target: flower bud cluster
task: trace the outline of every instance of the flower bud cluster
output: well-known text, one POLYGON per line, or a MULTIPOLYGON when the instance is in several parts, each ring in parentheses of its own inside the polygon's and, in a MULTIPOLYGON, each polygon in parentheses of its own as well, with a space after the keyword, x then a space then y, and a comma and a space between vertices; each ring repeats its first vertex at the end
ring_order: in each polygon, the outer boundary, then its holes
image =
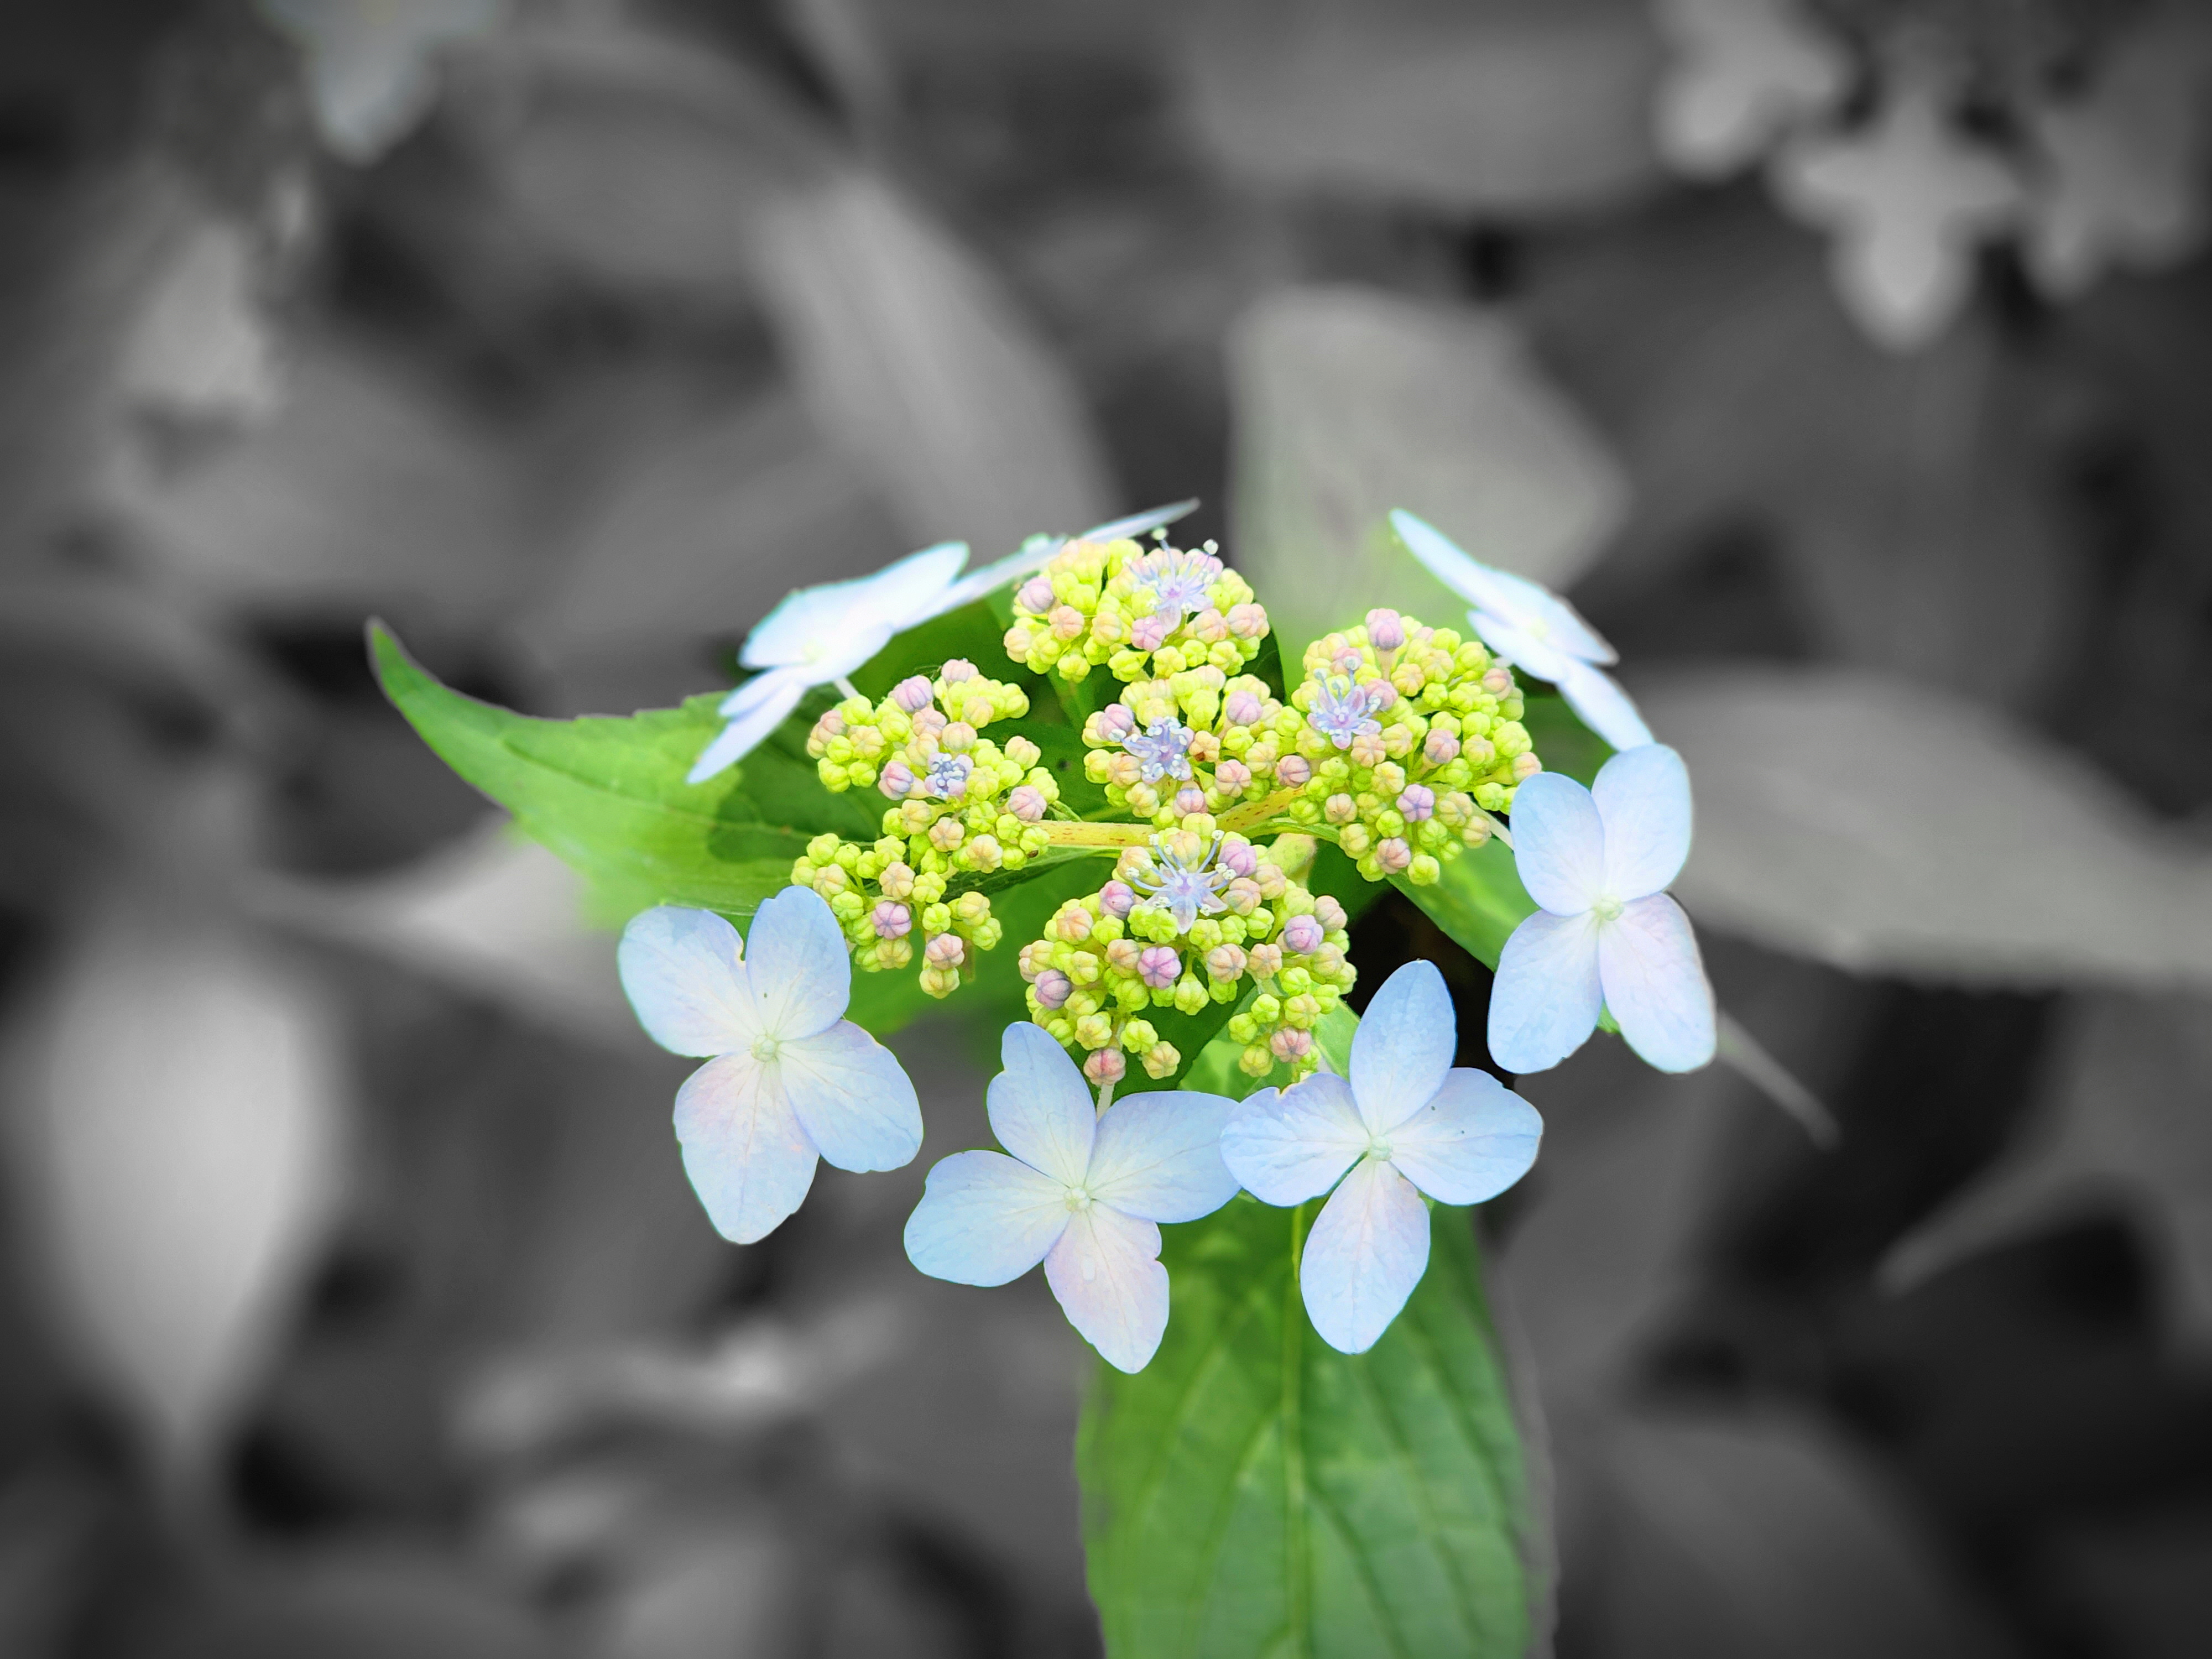
POLYGON ((1157 1008, 1195 1014, 1211 1003, 1235 1003, 1244 995, 1248 976, 1260 993, 1229 1027, 1245 1048, 1239 1063, 1249 1075, 1263 1076, 1280 1061, 1303 1077, 1318 1064, 1312 1032, 1353 984, 1344 910, 1334 898, 1312 895, 1243 836, 1174 830, 1122 854, 1114 878, 1097 894, 1064 903, 1019 958, 1032 1018, 1058 1041, 1085 1049, 1085 1072, 1097 1084, 1121 1079, 1133 1055, 1155 1079, 1172 1074, 1183 1058, 1146 1016, 1157 1008))
POLYGON ((1378 609, 1359 627, 1328 635, 1307 647, 1304 679, 1269 731, 1285 752, 1275 767, 1279 778, 1304 786, 1285 815, 1299 823, 1334 830, 1339 845, 1370 881, 1404 875, 1419 885, 1439 879, 1442 861, 1486 840, 1493 827, 1486 814, 1507 810, 1518 784, 1542 769, 1522 724, 1523 696, 1509 668, 1492 659, 1482 643, 1378 609))
POLYGON ((1015 592, 1015 621, 1004 639, 1008 655, 1036 673, 1055 672, 1069 681, 1079 681, 1103 663, 1118 679, 1170 678, 1204 664, 1233 675, 1254 659, 1270 624, 1244 580, 1224 566, 1210 543, 1200 550, 1179 550, 1163 544, 1148 550, 1131 538, 1103 543, 1074 540, 1015 592))
POLYGON ((975 951, 994 947, 1002 930, 981 893, 947 894, 957 878, 1019 868, 1048 845, 1039 825, 1060 794, 1035 743, 1017 734, 1001 744, 979 734, 979 727, 1028 713, 1028 698, 1021 688, 986 678, 968 661, 955 659, 933 679, 917 675, 902 682, 878 705, 850 698, 821 717, 807 740, 823 782, 835 793, 872 785, 891 803, 882 818, 882 837, 869 846, 818 836, 793 867, 793 883, 811 887, 830 903, 864 971, 906 968, 920 955, 923 989, 942 998, 957 987, 975 951))
POLYGON ((1118 701, 1085 720, 1085 777, 1103 787, 1109 803, 1137 818, 1149 818, 1160 828, 1210 829, 1195 816, 1218 814, 1242 802, 1260 800, 1282 784, 1308 775, 1304 762, 1294 762, 1286 778, 1277 777, 1286 745, 1274 728, 1285 708, 1255 676, 1230 677, 1207 663, 1165 678, 1137 680, 1118 701))

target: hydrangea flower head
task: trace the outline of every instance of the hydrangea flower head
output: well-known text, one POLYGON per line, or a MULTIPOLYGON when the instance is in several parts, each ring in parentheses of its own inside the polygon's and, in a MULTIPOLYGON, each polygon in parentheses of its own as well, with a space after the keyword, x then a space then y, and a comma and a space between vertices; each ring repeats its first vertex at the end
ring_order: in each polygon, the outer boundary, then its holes
POLYGON ((1111 1364, 1127 1373, 1142 1370, 1157 1350, 1169 1319, 1169 1291, 1158 1224, 1196 1220, 1227 1202, 1237 1188, 1222 1161, 1219 1136, 1234 1103, 1222 1097, 1182 1091, 1128 1096, 1098 1115, 1082 1075, 1061 1047, 1033 1024, 1008 1026, 1002 1038, 1002 1069, 988 1087, 988 1110, 994 1132, 1006 1152, 965 1151, 938 1162, 904 1232, 907 1252, 920 1272, 957 1283, 988 1286, 1007 1284, 1042 1262, 1052 1290, 1074 1328, 1111 1364))
POLYGON ((1664 890, 1679 872, 1691 845, 1692 809, 1687 771, 1673 749, 1651 745, 1616 755, 1600 770, 1590 790, 1559 774, 1543 773, 1521 787, 1512 814, 1516 860, 1523 884, 1541 908, 1520 924, 1504 947, 1492 996, 1487 1040, 1494 1059, 1516 1074, 1548 1069, 1582 1045, 1595 1028, 1601 1008, 1609 1008, 1628 1044, 1652 1066, 1669 1073, 1695 1069, 1712 1059, 1716 1043, 1715 1004, 1688 919, 1664 890))
POLYGON ((1220 895, 1236 878, 1236 871, 1216 861, 1222 837, 1204 838, 1188 831, 1152 836, 1151 871, 1133 872, 1130 884, 1144 895, 1146 902, 1167 913, 1175 921, 1178 933, 1188 933, 1200 915, 1217 915, 1226 908, 1220 895))
POLYGON ((1350 1354, 1369 1350, 1396 1316, 1426 1270, 1431 1225, 1422 1194, 1455 1206, 1482 1202, 1514 1184, 1534 1164, 1543 1126, 1536 1111, 1484 1071, 1453 1068, 1456 1019, 1440 972, 1430 963, 1417 960, 1398 969, 1376 993, 1354 1035, 1348 1079, 1320 1073, 1283 1091, 1263 1090, 1243 1103, 1223 1132, 1222 1156, 1234 1178, 1265 1202, 1288 1206, 1330 1193, 1306 1240, 1299 1268, 1302 1295, 1315 1330, 1333 1346, 1350 1354))
POLYGON ((848 1170, 888 1170, 912 1161, 923 1136, 915 1088, 895 1057, 860 1026, 842 1018, 849 1001, 851 969, 844 939, 829 906, 812 891, 791 887, 761 905, 746 941, 725 918, 708 911, 664 905, 632 918, 617 952, 623 985, 647 1034, 670 1051, 708 1060, 679 1089, 674 1118, 687 1174, 718 1231, 738 1243, 763 1237, 800 1206, 821 1158, 848 1170))
POLYGON ((1599 665, 1617 661, 1617 652, 1565 601, 1534 581, 1478 562, 1427 522, 1402 509, 1393 509, 1390 522, 1410 551, 1437 578, 1470 602, 1469 622, 1497 654, 1535 678, 1552 683, 1583 722, 1616 750, 1624 751, 1653 742, 1652 734, 1619 684, 1599 665))

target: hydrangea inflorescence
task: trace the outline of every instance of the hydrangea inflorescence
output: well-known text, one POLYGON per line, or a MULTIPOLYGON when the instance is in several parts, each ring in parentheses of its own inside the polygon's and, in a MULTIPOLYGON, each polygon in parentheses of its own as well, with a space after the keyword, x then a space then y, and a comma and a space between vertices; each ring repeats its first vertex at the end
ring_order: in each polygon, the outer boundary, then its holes
POLYGON ((1163 544, 1149 550, 1127 538, 1109 541, 1077 540, 1067 544, 1015 592, 1013 624, 1004 638, 1008 656, 1037 673, 1053 672, 1073 683, 1103 664, 1119 680, 1170 679, 1203 665, 1229 674, 1252 662, 1269 629, 1267 614, 1241 576, 1225 568, 1211 543, 1199 550, 1178 550, 1163 544))

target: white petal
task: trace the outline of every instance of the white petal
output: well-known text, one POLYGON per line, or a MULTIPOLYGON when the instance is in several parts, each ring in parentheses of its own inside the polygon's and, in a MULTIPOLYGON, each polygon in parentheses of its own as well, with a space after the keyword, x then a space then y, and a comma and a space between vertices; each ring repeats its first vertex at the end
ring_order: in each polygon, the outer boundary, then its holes
POLYGON ((1235 1195, 1239 1184, 1223 1162, 1219 1144, 1224 1128, 1238 1103, 1219 1096, 1181 1090, 1135 1094, 1118 1099, 1097 1122, 1096 1139, 1084 1185, 1093 1198, 1129 1215, 1156 1222, 1181 1223, 1211 1213, 1235 1195))
POLYGON ((823 1033, 781 1043, 775 1063, 793 1113, 823 1157, 836 1167, 858 1172, 902 1168, 917 1154, 924 1133, 915 1087, 895 1056, 860 1025, 842 1020, 823 1033))
POLYGON ((1629 696, 1615 680, 1599 668, 1578 663, 1555 683, 1562 696, 1583 723, 1616 750, 1627 751, 1654 743, 1653 735, 1629 696))
POLYGON ((925 1274, 957 1283, 993 1287, 1010 1282, 1038 1264, 1066 1231, 1070 1215, 1062 1185, 1001 1153, 970 1150, 942 1159, 928 1172, 923 1198, 906 1224, 903 1241, 913 1265, 925 1274))
POLYGON ((1021 1023, 1007 1026, 1002 1036, 1002 1072, 993 1078, 987 1089, 988 1112, 994 1132, 1004 1147, 1019 1159, 1067 1187, 1080 1187, 1086 1180, 1097 1132, 1096 1103, 1079 1071, 1063 1048, 1037 1025, 1021 1023))
POLYGON ((1456 1048, 1456 1015, 1441 973, 1431 962, 1416 959, 1397 969, 1376 993, 1358 1022, 1350 1050, 1350 1082, 1362 1121, 1371 1133, 1382 1133, 1425 1107, 1450 1072, 1456 1048))
POLYGON ((822 668, 817 678, 824 682, 861 665, 873 652, 854 658, 859 645, 882 629, 896 631, 919 619, 966 563, 965 544, 951 542, 920 550, 867 577, 795 591, 786 597, 748 635, 740 659, 749 668, 814 663, 822 668))
POLYGON ((685 777, 688 784, 697 785, 714 776, 755 749, 793 711, 809 684, 803 675, 770 673, 747 683, 748 687, 767 681, 774 682, 742 715, 735 718, 705 749, 685 777))
POLYGON ((1543 1122, 1534 1109, 1485 1071, 1455 1069, 1431 1104, 1389 1134, 1393 1164, 1425 1193, 1441 1202, 1460 1205, 1484 1202, 1516 1183, 1532 1167, 1538 1152, 1543 1122))
POLYGON ((1617 659, 1613 650, 1566 602, 1534 581, 1477 562, 1432 526, 1402 508, 1390 513, 1391 522, 1410 550, 1437 578, 1482 611, 1573 657, 1589 661, 1611 662, 1617 659))
POLYGON ((1371 1347, 1400 1311, 1425 1273, 1431 1243, 1428 1210, 1413 1185, 1385 1161, 1364 1158, 1323 1206, 1305 1243, 1300 1273, 1301 1287, 1309 1317, 1322 1339, 1341 1352, 1360 1353, 1371 1347))
POLYGON ((1048 538, 969 574, 945 589, 933 602, 930 615, 940 615, 957 610, 1001 587, 1022 579, 1049 562, 1066 544, 1060 539, 1048 538))
POLYGON ((1224 1161, 1235 1180, 1264 1202, 1287 1207, 1328 1191, 1364 1152, 1370 1137, 1358 1114, 1350 1086, 1341 1078, 1321 1073, 1279 1092, 1264 1089, 1246 1098, 1224 1127, 1220 1143, 1224 1161))
POLYGON ((1094 526, 1082 532, 1080 539, 1095 543, 1105 543, 1124 538, 1140 538, 1157 528, 1163 527, 1188 515, 1200 504, 1197 497, 1139 512, 1094 526))
POLYGON ((1518 670, 1523 676, 1558 685, 1587 665, 1570 654, 1540 641, 1522 629, 1480 609, 1468 611, 1468 621, 1498 658, 1518 670))
POLYGON ((762 903, 754 918, 747 939, 750 979, 763 1028, 769 1035, 787 1041, 816 1036, 841 1020, 850 1000, 851 963, 846 940, 827 902, 810 889, 787 886, 762 903))
POLYGON ((1637 900, 1598 931, 1598 961, 1604 999, 1629 1046, 1655 1068, 1668 1072, 1692 1071, 1711 1060, 1717 1048, 1715 1003, 1689 921, 1674 899, 1663 894, 1637 900))
POLYGON ((817 1155, 775 1080, 748 1052, 712 1060, 687 1079, 677 1096, 674 1121, 688 1176, 718 1231, 735 1243, 750 1243, 765 1236, 798 1208, 811 1184, 817 1155))
POLYGON ((1596 920, 1589 915, 1565 918, 1540 911, 1523 921, 1505 943, 1492 990, 1486 1040, 1492 1057, 1504 1069, 1519 1075, 1549 1069, 1580 1047, 1595 1028, 1602 999, 1599 976, 1596 920))
POLYGON ((705 1057, 749 1048, 760 1029, 741 963, 743 946, 734 927, 711 911, 663 905, 631 918, 618 948, 618 969, 623 988, 643 1027, 657 1043, 678 1054, 705 1057))
POLYGON ((1169 1317, 1169 1278, 1157 1258, 1161 1245, 1158 1230, 1152 1222, 1122 1214, 1108 1206, 1097 1205, 1072 1214, 1066 1229, 1043 1260, 1048 1280, 1070 1322, 1107 1361, 1127 1373, 1141 1370, 1157 1351, 1169 1317))
POLYGON ((1599 770, 1591 790, 1603 826, 1606 892, 1618 900, 1637 899, 1665 890, 1680 871, 1692 844, 1692 804, 1689 778, 1680 756, 1669 747, 1653 744, 1615 755, 1599 770))
POLYGON ((1519 785, 1514 796, 1510 817, 1515 860, 1523 886, 1538 905, 1559 916, 1585 913, 1604 891, 1605 854, 1603 824, 1589 790, 1564 774, 1542 772, 1519 785))

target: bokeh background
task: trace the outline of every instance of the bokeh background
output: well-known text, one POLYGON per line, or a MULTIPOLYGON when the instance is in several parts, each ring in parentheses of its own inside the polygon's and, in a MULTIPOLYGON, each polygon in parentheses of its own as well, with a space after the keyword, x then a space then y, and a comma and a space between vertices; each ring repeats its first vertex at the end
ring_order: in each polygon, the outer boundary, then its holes
MULTIPOLYGON (((1184 495, 1297 638, 1388 598, 1454 618, 1376 527, 1403 504, 1490 559, 1572 592, 1698 784, 1700 842, 1680 887, 1746 1046, 1733 1064, 1665 1079, 1605 1040, 1524 1088, 1549 1122, 1542 1162, 1484 1221, 1559 1527, 1553 1648, 1561 1656, 2185 1656, 2212 1646, 2212 276, 2201 240, 2209 46, 2197 8, 2063 0, 15 0, 0 16, 0 1652, 24 1657, 1091 1656, 1098 1645, 1083 1584, 1069 1443, 1087 1355, 1036 1280, 986 1294, 914 1274, 896 1242, 923 1173, 822 1176, 805 1211, 757 1248, 720 1242, 684 1188, 667 1121, 683 1068, 636 1031, 567 875, 442 769, 377 695, 361 627, 380 613, 447 679, 536 714, 626 711, 729 683, 733 645, 781 592, 958 536, 982 554, 1184 495)), ((982 1140, 981 1073, 945 1022, 900 1034, 939 1153, 982 1140)), ((1479 1032, 1486 975, 1395 899, 1358 935, 1370 984, 1409 953, 1437 957, 1479 1032)))

